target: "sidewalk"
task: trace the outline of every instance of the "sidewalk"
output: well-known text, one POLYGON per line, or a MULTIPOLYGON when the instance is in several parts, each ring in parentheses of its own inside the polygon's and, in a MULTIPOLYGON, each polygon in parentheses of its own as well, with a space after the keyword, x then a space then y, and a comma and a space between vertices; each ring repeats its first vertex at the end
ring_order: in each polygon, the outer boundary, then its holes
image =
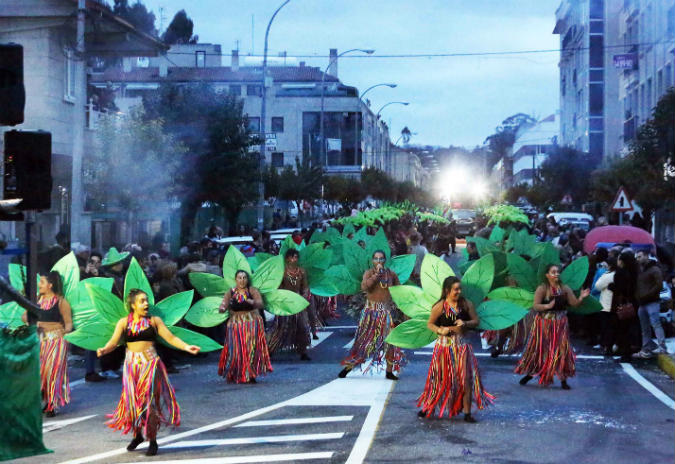
POLYGON ((657 363, 660 368, 667 374, 672 378, 675 379, 675 338, 666 338, 666 343, 668 351, 668 354, 659 354, 657 358, 657 363))

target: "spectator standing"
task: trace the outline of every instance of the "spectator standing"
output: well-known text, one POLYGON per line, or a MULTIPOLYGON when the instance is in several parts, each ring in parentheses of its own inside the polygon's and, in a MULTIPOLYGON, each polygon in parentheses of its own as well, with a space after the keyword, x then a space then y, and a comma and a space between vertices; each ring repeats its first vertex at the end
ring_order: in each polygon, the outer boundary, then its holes
POLYGON ((602 306, 602 311, 599 313, 601 330, 600 344, 604 347, 604 354, 609 357, 613 354, 612 349, 615 337, 614 338, 616 323, 615 316, 612 312, 613 291, 610 289, 610 285, 613 284, 617 261, 615 258, 607 258, 607 269, 597 280, 594 285, 593 291, 599 292, 599 300, 602 306))
POLYGON ((663 276, 657 260, 644 251, 638 251, 636 258, 640 267, 640 271, 638 275, 636 291, 636 298, 639 304, 638 315, 642 333, 642 348, 635 357, 646 359, 655 354, 667 353, 664 330, 660 318, 660 294, 663 283, 663 276), (657 344, 655 345, 652 338, 652 328, 657 338, 657 344))
POLYGON ((628 249, 621 252, 617 261, 617 268, 614 277, 614 281, 608 288, 613 291, 612 312, 616 316, 617 328, 617 332, 616 336, 621 362, 630 362, 631 346, 634 329, 637 324, 637 314, 630 314, 623 319, 619 319, 617 313, 617 308, 621 305, 625 305, 630 304, 635 308, 639 307, 635 298, 637 277, 638 275, 638 266, 634 256, 632 250, 628 249))

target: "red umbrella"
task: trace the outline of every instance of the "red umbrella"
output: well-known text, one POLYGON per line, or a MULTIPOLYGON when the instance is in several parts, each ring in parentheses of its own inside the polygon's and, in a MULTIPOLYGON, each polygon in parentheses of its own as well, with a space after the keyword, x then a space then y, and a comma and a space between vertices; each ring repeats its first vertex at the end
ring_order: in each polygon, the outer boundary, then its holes
POLYGON ((654 240, 650 233, 643 229, 631 226, 603 226, 592 229, 586 236, 584 242, 584 251, 588 254, 592 253, 598 242, 607 242, 618 243, 629 242, 633 244, 655 245, 654 240))

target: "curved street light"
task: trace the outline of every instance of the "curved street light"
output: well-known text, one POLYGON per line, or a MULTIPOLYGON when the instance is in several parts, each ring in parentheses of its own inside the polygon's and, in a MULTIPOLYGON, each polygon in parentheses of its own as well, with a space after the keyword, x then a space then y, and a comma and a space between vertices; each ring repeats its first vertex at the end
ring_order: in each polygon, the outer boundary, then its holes
POLYGON ((320 153, 324 162, 324 166, 327 166, 327 154, 326 145, 324 137, 324 114, 325 92, 325 77, 328 70, 333 63, 340 57, 353 52, 361 52, 369 55, 373 54, 375 50, 371 49, 363 49, 353 48, 345 51, 332 58, 322 73, 321 88, 320 118, 320 136, 321 148, 320 153))
POLYGON ((376 114, 376 116, 374 119, 373 128, 375 132, 375 126, 380 117, 381 112, 387 107, 391 105, 398 104, 406 106, 410 105, 409 104, 409 102, 397 101, 392 101, 385 104, 380 108, 376 114))
MULTIPOLYGON (((357 115, 361 112, 361 103, 365 95, 371 90, 378 87, 382 86, 386 86, 392 88, 396 88, 398 84, 394 83, 379 83, 369 87, 364 91, 361 94, 358 99, 357 115)), ((354 143, 355 151, 355 163, 357 162, 358 154, 358 150, 360 146, 359 141, 360 140, 358 126, 359 128, 359 119, 356 115, 355 120, 355 139, 354 143)), ((364 161, 362 158, 361 163, 363 169, 364 165, 364 161)))
POLYGON ((275 11, 271 17, 266 28, 264 44, 264 51, 262 67, 262 95, 260 123, 260 131, 261 137, 259 159, 259 164, 260 176, 258 190, 259 195, 257 209, 257 222, 258 230, 263 230, 264 222, 264 187, 263 176, 266 160, 265 150, 266 146, 265 122, 266 118, 266 74, 268 47, 268 38, 270 29, 273 21, 280 10, 290 2, 290 0, 285 0, 275 11))

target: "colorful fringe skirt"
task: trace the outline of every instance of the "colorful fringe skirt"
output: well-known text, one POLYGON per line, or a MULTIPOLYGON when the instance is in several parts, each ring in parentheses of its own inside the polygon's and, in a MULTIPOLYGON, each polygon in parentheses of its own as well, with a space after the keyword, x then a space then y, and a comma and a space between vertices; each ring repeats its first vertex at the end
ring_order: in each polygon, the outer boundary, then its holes
POLYGON ((463 398, 466 393, 470 393, 473 401, 480 410, 494 402, 495 397, 484 390, 480 376, 478 364, 471 345, 465 342, 460 335, 439 336, 435 344, 424 390, 418 399, 417 406, 422 408, 428 418, 439 408, 438 417, 442 417, 446 411, 450 418, 460 413, 463 408, 463 398))
POLYGON ((70 402, 70 389, 67 365, 68 344, 63 337, 63 331, 59 330, 40 333, 40 373, 42 397, 45 404, 45 411, 55 411, 56 407, 61 407, 70 402))
POLYGON ((123 369, 122 392, 117 408, 109 417, 108 426, 116 430, 120 430, 125 434, 132 430, 134 434, 141 433, 149 440, 154 439, 161 424, 176 426, 180 425, 180 409, 176 399, 174 390, 170 383, 165 367, 153 347, 141 352, 134 352, 127 349, 123 369))
POLYGON ((575 356, 569 340, 569 332, 568 319, 565 311, 548 311, 536 314, 529 336, 527 344, 520 361, 515 370, 517 374, 539 376, 539 384, 544 385, 550 385, 553 381, 554 376, 558 376, 560 380, 564 380, 575 375, 575 356))
POLYGON ((534 318, 534 311, 529 311, 525 317, 515 324, 505 329, 496 331, 490 330, 483 331, 482 338, 491 346, 500 348, 502 353, 509 354, 520 352, 524 347, 528 337, 534 318))
POLYGON ((308 319, 308 313, 304 310, 299 313, 289 316, 276 316, 273 322, 267 338, 269 353, 272 354, 280 350, 295 350, 300 353, 304 353, 307 347, 311 345, 310 331, 310 327, 308 319))
POLYGON ((261 316, 256 312, 232 313, 227 323, 225 342, 218 366, 218 374, 225 377, 228 383, 245 383, 257 377, 273 370, 271 364, 265 335, 264 324, 261 316))
POLYGON ((400 371, 400 367, 405 361, 401 348, 389 344, 384 341, 394 327, 392 315, 393 309, 391 302, 375 302, 367 301, 365 307, 361 313, 359 324, 349 356, 342 361, 342 365, 354 367, 359 364, 364 373, 374 366, 379 369, 386 363, 391 363, 395 372, 400 371), (365 370, 362 366, 367 362, 365 370))
POLYGON ((324 297, 314 296, 317 312, 321 320, 325 322, 329 320, 338 319, 340 316, 337 310, 337 296, 329 297, 324 297))

